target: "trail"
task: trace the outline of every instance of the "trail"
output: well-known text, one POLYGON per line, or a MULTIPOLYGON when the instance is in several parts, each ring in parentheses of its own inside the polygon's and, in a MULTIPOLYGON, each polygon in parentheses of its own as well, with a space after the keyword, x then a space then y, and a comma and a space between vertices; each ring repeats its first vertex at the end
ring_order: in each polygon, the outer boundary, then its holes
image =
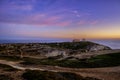
POLYGON ((28 69, 31 70, 37 70, 44 71, 48 70, 46 71, 59 72, 71 72, 79 74, 85 77, 89 76, 90 77, 94 77, 104 80, 120 80, 119 78, 120 76, 120 66, 115 67, 111 67, 99 68, 67 68, 55 66, 49 66, 45 65, 37 66, 30 66, 20 65, 19 62, 8 61, 4 60, 0 60, 0 64, 5 64, 17 69, 24 70, 28 69))

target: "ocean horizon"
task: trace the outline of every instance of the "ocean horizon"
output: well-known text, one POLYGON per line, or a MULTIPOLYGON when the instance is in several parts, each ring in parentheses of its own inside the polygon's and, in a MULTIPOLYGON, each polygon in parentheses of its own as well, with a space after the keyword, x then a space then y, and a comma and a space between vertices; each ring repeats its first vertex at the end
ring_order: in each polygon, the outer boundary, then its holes
MULTIPOLYGON (((9 43, 48 43, 61 42, 72 42, 72 40, 58 39, 60 40, 0 40, 0 44, 9 43)), ((91 41, 97 43, 107 46, 111 47, 113 49, 120 49, 120 39, 90 39, 86 41, 91 41)))

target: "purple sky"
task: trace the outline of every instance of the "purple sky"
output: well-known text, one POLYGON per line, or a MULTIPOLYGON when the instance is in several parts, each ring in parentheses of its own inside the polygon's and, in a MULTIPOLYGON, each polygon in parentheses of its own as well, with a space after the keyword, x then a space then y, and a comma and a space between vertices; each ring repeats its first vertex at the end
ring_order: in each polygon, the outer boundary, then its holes
POLYGON ((83 38, 120 38, 120 0, 0 0, 0 39, 48 39, 64 39, 83 38))

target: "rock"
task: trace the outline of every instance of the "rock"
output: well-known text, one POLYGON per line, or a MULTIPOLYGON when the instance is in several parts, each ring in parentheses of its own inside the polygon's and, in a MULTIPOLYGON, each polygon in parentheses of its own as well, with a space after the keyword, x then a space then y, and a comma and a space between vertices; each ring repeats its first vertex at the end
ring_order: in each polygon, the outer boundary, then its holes
POLYGON ((111 50, 111 48, 103 45, 98 44, 96 45, 88 46, 88 50, 89 52, 96 51, 107 50, 111 50))
POLYGON ((62 56, 66 56, 66 51, 59 50, 55 50, 51 52, 46 54, 46 57, 52 57, 62 55, 62 56))
MULTIPOLYGON (((53 57, 62 55, 64 59, 65 58, 67 57, 74 56, 84 54, 91 52, 100 51, 107 50, 111 50, 111 48, 107 46, 99 44, 93 42, 85 41, 87 42, 83 41, 85 42, 82 41, 81 42, 71 43, 73 42, 65 43, 58 43, 60 44, 54 47, 55 49, 45 55, 47 57, 53 57), (62 47, 62 51, 61 49, 62 47), (68 47, 65 47, 66 46, 68 47)), ((57 45, 55 43, 52 44, 57 45)), ((53 48, 52 46, 51 49, 53 48)))

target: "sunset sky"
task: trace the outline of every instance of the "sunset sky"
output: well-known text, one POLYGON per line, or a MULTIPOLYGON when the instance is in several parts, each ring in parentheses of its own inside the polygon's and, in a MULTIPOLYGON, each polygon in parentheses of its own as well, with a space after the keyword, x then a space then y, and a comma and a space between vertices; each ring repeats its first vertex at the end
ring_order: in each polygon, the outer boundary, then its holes
POLYGON ((118 38, 120 38, 120 0, 0 0, 0 39, 20 39, 24 40, 31 39, 67 39, 80 38, 99 39, 118 38))

